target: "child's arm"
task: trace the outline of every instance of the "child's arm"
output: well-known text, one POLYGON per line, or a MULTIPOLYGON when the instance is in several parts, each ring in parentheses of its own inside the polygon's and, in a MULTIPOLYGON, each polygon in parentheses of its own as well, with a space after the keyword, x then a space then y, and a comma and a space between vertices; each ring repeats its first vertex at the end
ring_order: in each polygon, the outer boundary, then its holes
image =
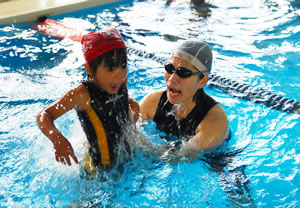
POLYGON ((70 157, 73 158, 74 162, 78 164, 78 160, 74 153, 72 146, 69 142, 59 131, 54 124, 54 120, 61 116, 70 110, 76 108, 79 110, 87 110, 90 104, 90 97, 88 92, 84 85, 80 84, 79 86, 75 88, 66 93, 62 98, 55 102, 45 109, 40 112, 37 116, 37 121, 38 125, 43 133, 47 136, 54 145, 55 153, 56 160, 61 163, 71 165, 70 157))

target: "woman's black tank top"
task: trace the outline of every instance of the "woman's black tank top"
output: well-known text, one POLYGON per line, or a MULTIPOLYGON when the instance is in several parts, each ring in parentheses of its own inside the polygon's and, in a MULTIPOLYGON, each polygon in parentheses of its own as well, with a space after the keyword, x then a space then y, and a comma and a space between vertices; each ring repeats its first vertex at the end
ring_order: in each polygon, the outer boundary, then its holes
MULTIPOLYGON (((166 91, 163 92, 159 102, 158 107, 153 120, 155 121, 159 130, 166 133, 169 136, 174 136, 183 137, 187 139, 195 134, 196 129, 200 123, 204 118, 209 110, 217 103, 214 99, 205 93, 203 89, 198 89, 197 96, 196 105, 190 113, 184 118, 178 118, 174 113, 174 105, 169 102, 167 98, 167 94, 166 91)), ((166 137, 169 138, 171 137, 166 137)))

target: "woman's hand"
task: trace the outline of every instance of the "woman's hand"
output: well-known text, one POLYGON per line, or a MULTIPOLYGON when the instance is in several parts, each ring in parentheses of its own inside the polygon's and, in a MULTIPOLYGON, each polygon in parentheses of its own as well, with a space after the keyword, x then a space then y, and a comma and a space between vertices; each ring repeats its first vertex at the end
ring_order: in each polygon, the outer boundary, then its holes
POLYGON ((139 117, 140 109, 139 103, 135 100, 131 98, 128 98, 129 110, 129 116, 131 120, 135 123, 137 122, 135 121, 137 121, 139 117))

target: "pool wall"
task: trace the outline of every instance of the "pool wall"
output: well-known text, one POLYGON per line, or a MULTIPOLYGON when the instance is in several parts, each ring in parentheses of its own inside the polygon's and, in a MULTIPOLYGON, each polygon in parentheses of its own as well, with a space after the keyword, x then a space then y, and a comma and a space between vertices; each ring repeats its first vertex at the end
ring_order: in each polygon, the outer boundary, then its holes
POLYGON ((0 25, 19 23, 24 22, 37 20, 39 16, 43 15, 44 16, 52 16, 70 12, 88 8, 95 7, 104 4, 121 1, 119 0, 62 0, 58 1, 52 0, 5 0, 0 2, 0 25))

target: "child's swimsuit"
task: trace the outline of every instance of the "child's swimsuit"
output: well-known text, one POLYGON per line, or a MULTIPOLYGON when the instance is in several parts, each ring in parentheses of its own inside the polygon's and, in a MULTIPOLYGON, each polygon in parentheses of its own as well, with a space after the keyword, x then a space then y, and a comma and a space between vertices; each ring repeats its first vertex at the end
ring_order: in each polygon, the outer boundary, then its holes
POLYGON ((86 87, 91 97, 91 107, 86 111, 77 111, 81 124, 89 142, 90 143, 89 154, 92 160, 92 165, 96 167, 110 167, 114 165, 118 158, 118 154, 123 151, 122 157, 127 157, 123 153, 130 155, 130 149, 125 137, 123 134, 123 130, 129 122, 128 109, 128 94, 126 85, 123 83, 117 93, 113 94, 109 94, 91 82, 85 81, 83 83, 86 87))
POLYGON ((166 133, 167 135, 171 135, 187 139, 195 134, 196 129, 200 123, 204 118, 209 110, 218 103, 215 100, 204 92, 203 89, 199 89, 197 93, 197 98, 196 105, 190 113, 184 118, 179 118, 175 116, 174 111, 174 105, 169 102, 167 98, 167 94, 165 90, 161 96, 156 113, 153 120, 155 121, 159 130, 166 133))

